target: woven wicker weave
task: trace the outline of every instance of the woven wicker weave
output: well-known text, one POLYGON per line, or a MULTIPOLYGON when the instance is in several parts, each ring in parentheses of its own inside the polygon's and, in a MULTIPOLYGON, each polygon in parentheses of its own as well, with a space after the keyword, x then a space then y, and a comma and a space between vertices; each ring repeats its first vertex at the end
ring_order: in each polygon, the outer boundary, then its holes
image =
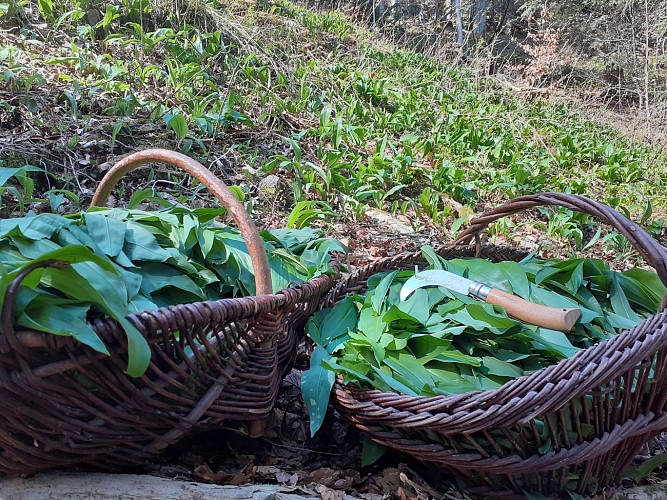
MULTIPOLYGON (((568 488, 587 494, 618 480, 641 446, 653 437, 667 429, 667 314, 660 312, 637 326, 555 365, 509 382, 496 390, 472 392, 448 397, 414 397, 342 385, 339 380, 334 389, 335 403, 340 412, 375 441, 452 472, 474 487, 466 491, 482 495, 493 491, 493 496, 525 490, 561 494, 568 488), (546 425, 551 446, 540 437, 537 425, 546 425)), ((517 250, 479 244, 479 232, 498 218, 540 205, 557 205, 597 216, 627 236, 635 248, 658 273, 662 281, 667 284, 667 252, 643 230, 609 207, 579 196, 546 193, 516 199, 476 219, 452 247, 441 247, 436 250, 445 258, 481 256, 494 261, 521 259, 525 254, 517 250), (467 245, 474 237, 477 242, 476 249, 467 245)), ((327 296, 320 307, 330 307, 350 292, 364 292, 368 278, 378 271, 413 268, 415 264, 426 265, 419 252, 380 260, 347 275, 327 296)))
MULTIPOLYGON (((60 466, 86 464, 102 468, 115 468, 148 459, 192 431, 215 428, 225 420, 249 421, 251 432, 261 433, 263 421, 273 406, 282 377, 291 367, 304 322, 334 283, 335 277, 322 276, 298 286, 272 293, 269 267, 260 237, 244 209, 222 182, 202 166, 184 155, 162 150, 147 150, 129 156, 111 169, 95 196, 93 204, 104 203, 115 182, 126 172, 144 163, 160 161, 179 166, 199 179, 216 195, 234 218, 250 248, 259 296, 193 303, 127 316, 149 342, 152 355, 150 365, 143 376, 134 379, 124 373, 127 363, 126 335, 115 321, 100 321, 92 325, 111 353, 107 358, 71 338, 13 329, 11 310, 15 294, 26 273, 16 279, 8 291, 3 304, 3 333, 0 337, 0 473, 23 474, 60 466)), ((53 265, 58 263, 48 262, 35 267, 53 265)))

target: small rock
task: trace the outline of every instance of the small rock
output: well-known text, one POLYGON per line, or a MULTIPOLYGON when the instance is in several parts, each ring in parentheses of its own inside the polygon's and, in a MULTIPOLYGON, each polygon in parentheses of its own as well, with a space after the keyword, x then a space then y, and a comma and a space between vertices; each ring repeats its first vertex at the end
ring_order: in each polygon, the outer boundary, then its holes
POLYGON ((281 184, 281 179, 277 175, 271 174, 261 179, 258 185, 258 193, 259 197, 270 200, 275 199, 277 195, 281 184))

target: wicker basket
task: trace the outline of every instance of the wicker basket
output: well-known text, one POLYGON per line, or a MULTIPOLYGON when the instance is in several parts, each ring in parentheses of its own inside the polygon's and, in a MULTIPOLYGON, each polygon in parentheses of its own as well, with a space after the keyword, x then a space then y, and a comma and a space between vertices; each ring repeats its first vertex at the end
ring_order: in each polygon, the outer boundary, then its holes
MULTIPOLYGON (((227 420, 248 421, 251 434, 261 434, 264 420, 272 409, 283 376, 291 367, 304 322, 336 280, 334 276, 323 276, 273 294, 268 260, 259 234, 242 206, 223 183, 208 170, 187 156, 164 150, 147 150, 129 156, 113 167, 105 177, 94 196, 93 205, 103 204, 115 184, 124 174, 140 165, 151 162, 164 162, 178 166, 201 181, 221 202, 235 220, 249 247, 256 278, 257 296, 186 304, 127 316, 151 345, 151 361, 146 373, 137 379, 126 375, 127 357, 126 335, 115 321, 97 321, 93 326, 110 352, 110 356, 101 355, 70 337, 56 336, 33 331, 15 331, 12 325, 12 305, 19 285, 31 270, 16 278, 4 298, 0 344, 0 473, 23 474, 55 467, 85 464, 101 468, 116 468, 149 459, 194 430, 212 429, 227 420)), ((43 267, 58 263, 46 262, 32 268, 43 267)))
MULTIPOLYGON (((375 441, 444 469, 463 479, 472 494, 495 496, 525 491, 538 491, 544 494, 562 494, 569 488, 581 493, 591 493, 618 480, 641 446, 667 428, 667 314, 660 312, 631 329, 557 364, 507 383, 495 390, 479 391, 448 397, 416 397, 360 388, 352 384, 344 386, 340 378, 334 387, 335 405, 343 415, 375 441), (548 430, 553 451, 539 452, 545 443, 537 431, 538 422, 548 430), (575 430, 576 438, 568 435, 567 428, 575 430), (497 439, 503 439, 504 448, 498 445, 497 439)), ((502 217, 540 205, 556 205, 596 216, 625 235, 648 263, 656 269, 662 281, 667 284, 667 252, 643 230, 609 207, 579 196, 547 193, 518 198, 477 218, 452 246, 436 249, 445 258, 481 256, 494 261, 522 259, 526 253, 510 248, 480 245, 479 233, 490 223, 502 217), (474 236, 478 244, 474 247, 468 246, 474 236)), ((330 291, 320 307, 330 307, 350 292, 363 293, 369 277, 380 271, 414 268, 415 264, 426 265, 419 252, 380 260, 350 273, 330 291)))

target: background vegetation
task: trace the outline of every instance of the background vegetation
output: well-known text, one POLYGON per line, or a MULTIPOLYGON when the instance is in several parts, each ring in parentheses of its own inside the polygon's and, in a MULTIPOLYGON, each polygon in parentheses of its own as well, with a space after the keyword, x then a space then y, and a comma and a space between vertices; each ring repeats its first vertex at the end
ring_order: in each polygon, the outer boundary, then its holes
MULTIPOLYGON (((540 90, 554 88, 554 81, 593 81, 574 77, 586 68, 601 75, 613 66, 625 80, 601 87, 609 101, 620 102, 613 90, 621 87, 633 94, 623 105, 634 104, 653 120, 658 116, 664 90, 660 83, 665 48, 658 43, 664 24, 653 26, 636 4, 627 12, 636 36, 621 44, 627 26, 620 22, 616 47, 638 52, 641 36, 648 40, 649 88, 640 85, 642 64, 628 70, 621 59, 601 63, 609 53, 589 43, 602 28, 555 22, 591 16, 605 7, 589 1, 571 12, 565 4, 535 10, 530 4, 506 3, 488 3, 483 32, 474 23, 476 7, 465 3, 460 10, 464 47, 456 45, 456 10, 414 1, 368 12, 368 4, 336 3, 337 11, 318 1, 319 11, 285 0, 216 2, 212 0, 176 1, 18 0, 0 4, 0 101, 0 186, 4 217, 28 211, 67 211, 85 207, 100 177, 121 154, 149 147, 169 147, 191 154, 239 189, 249 209, 265 224, 301 226, 326 218, 354 225, 363 222, 370 207, 385 210, 436 237, 447 237, 475 212, 523 194, 552 190, 584 194, 622 210, 662 238, 665 209, 665 154, 658 148, 630 140, 614 129, 591 121, 558 96, 540 90), (353 15, 370 21, 370 30, 353 21, 353 15), (539 51, 551 43, 553 61, 539 51), (517 50, 500 50, 501 38, 517 50), (577 47, 581 56, 563 49, 577 47)), ((147 180, 131 179, 116 196, 136 201, 156 193, 195 206, 206 202, 200 186, 167 169, 150 170, 147 180)), ((550 237, 568 237, 578 249, 602 236, 620 256, 627 255, 627 245, 617 234, 598 231, 587 218, 567 211, 543 211, 535 224, 550 237)), ((503 236, 516 221, 497 225, 494 231, 503 236)))

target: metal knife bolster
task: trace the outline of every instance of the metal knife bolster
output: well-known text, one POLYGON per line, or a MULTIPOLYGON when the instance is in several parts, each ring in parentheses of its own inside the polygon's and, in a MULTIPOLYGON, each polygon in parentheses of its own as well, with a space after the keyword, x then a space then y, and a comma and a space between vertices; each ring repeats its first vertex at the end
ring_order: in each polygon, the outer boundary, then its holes
POLYGON ((478 282, 474 282, 469 286, 468 294, 473 297, 485 302, 489 293, 492 289, 491 287, 482 283, 478 282))

